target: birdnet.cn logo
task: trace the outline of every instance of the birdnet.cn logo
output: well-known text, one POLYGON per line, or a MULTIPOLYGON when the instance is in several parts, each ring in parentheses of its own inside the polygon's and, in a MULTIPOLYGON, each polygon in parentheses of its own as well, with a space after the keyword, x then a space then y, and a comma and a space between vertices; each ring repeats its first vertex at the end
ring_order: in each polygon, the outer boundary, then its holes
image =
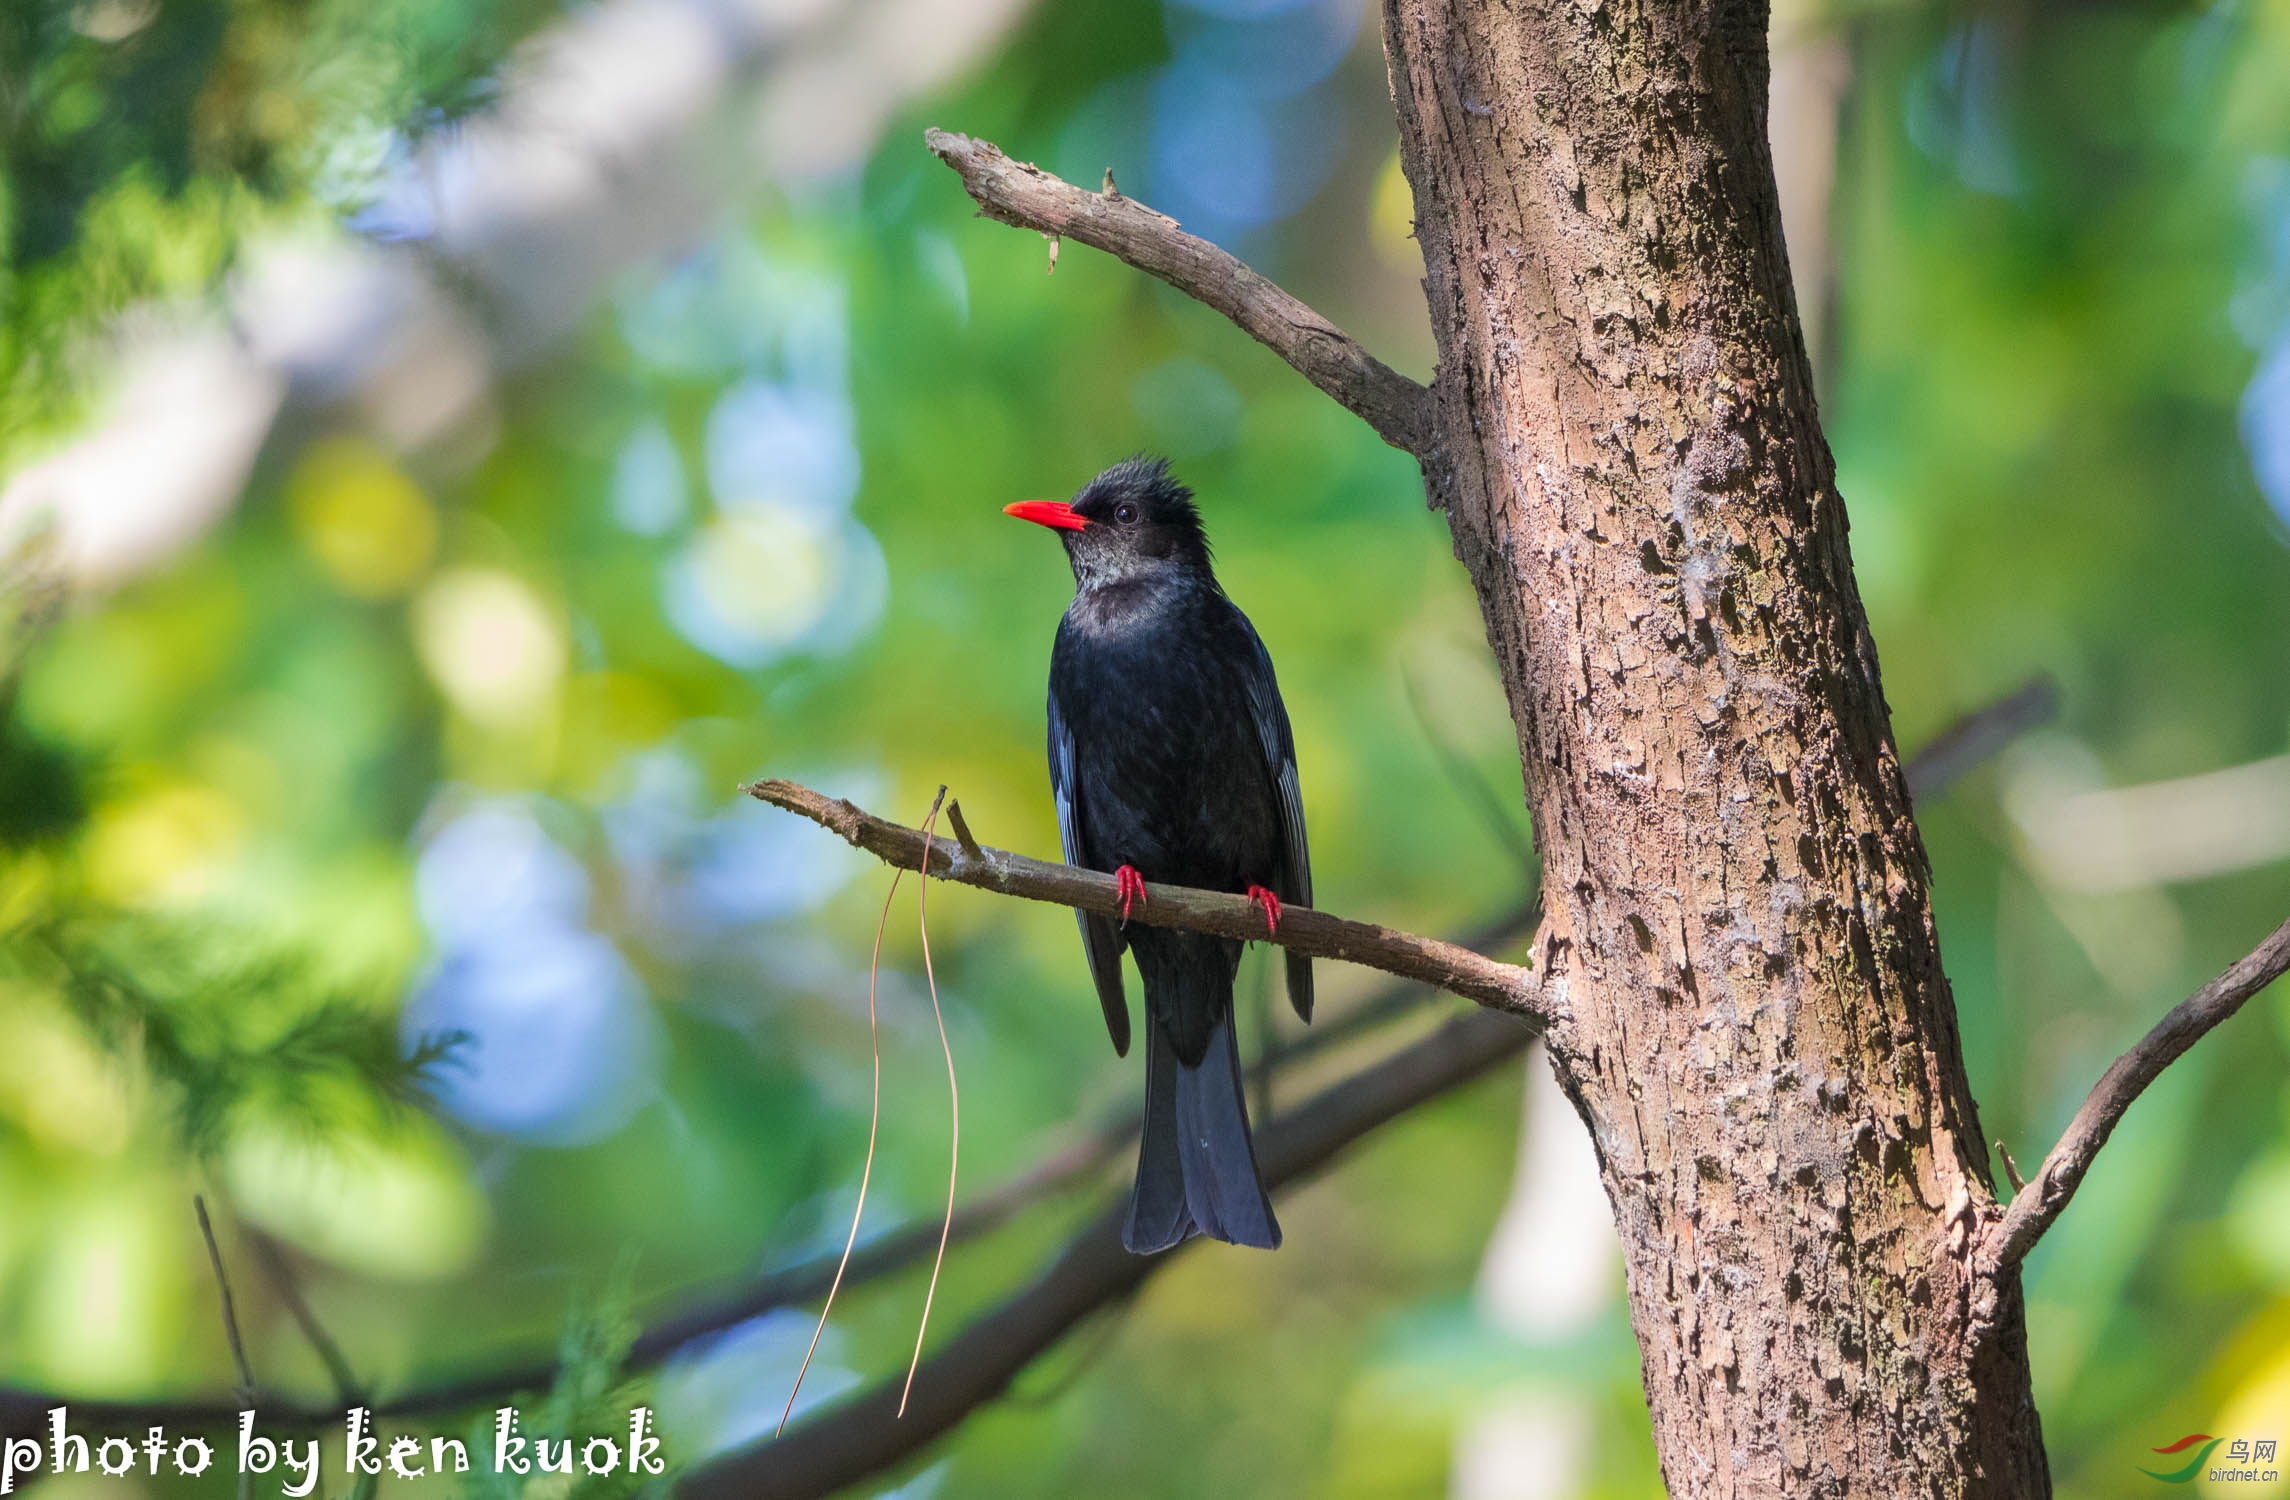
POLYGON ((2182 1467, 2155 1469, 2141 1466, 2141 1472, 2166 1483, 2184 1484, 2203 1477, 2215 1482, 2278 1482, 2277 1439, 2222 1438, 2196 1432, 2152 1452, 2165 1455, 2189 1454, 2182 1467), (2214 1464, 2210 1461, 2223 1443, 2227 1447, 2222 1461, 2214 1464))

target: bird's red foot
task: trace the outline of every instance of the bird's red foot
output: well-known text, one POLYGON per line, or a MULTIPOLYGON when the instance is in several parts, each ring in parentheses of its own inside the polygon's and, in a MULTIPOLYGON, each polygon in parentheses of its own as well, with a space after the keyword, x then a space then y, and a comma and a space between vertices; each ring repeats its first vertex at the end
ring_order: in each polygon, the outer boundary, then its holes
POLYGON ((1251 885, 1246 892, 1247 899, 1264 910, 1269 934, 1276 934, 1282 910, 1279 898, 1270 890, 1259 885, 1251 885))
POLYGON ((1133 867, 1124 863, 1115 873, 1121 905, 1121 917, 1124 923, 1128 920, 1133 906, 1142 906, 1148 903, 1143 876, 1133 867))

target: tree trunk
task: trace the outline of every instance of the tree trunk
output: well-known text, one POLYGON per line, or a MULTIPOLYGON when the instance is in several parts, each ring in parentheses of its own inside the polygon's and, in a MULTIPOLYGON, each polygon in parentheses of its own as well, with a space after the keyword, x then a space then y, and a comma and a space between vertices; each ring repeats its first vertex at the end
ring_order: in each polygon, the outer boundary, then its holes
POLYGON ((1471 0, 1388 0, 1385 43, 1440 353, 1426 480, 1472 579, 1510 699, 1549 896, 1541 961, 1570 1018, 1549 1036, 1559 1078, 1592 1130, 1623 1242, 1656 1448, 1672 1495, 2047 1495, 2050 1484, 2030 1387, 2016 1278, 2005 1283, 1993 1331, 1975 1341, 1969 1242, 1997 1213, 1930 908, 1929 871, 1893 742, 1791 290, 1765 127, 1766 6, 1613 0, 1530 6, 1471 0))

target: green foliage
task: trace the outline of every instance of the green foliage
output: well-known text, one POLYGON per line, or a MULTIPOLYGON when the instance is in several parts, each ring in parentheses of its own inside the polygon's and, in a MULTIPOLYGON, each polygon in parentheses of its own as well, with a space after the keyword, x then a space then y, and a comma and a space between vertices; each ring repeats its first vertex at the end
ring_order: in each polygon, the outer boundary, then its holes
POLYGON ((359 207, 388 159, 482 107, 513 44, 558 9, 556 0, 14 0, 0 12, 0 411, 0 453, 16 454, 21 436, 54 426, 79 396, 83 347, 112 318, 139 301, 195 302, 213 288, 250 232, 266 224, 359 207))
POLYGON ((221 957, 234 945, 221 933, 124 923, 96 937, 87 922, 9 933, 6 947, 31 981, 51 988, 87 1030, 112 1056, 167 1090, 178 1144, 191 1157, 211 1157, 250 1113, 278 1126, 321 1136, 360 1126, 385 1126, 419 1101, 424 1084, 466 1038, 454 1033, 426 1035, 405 1046, 393 1010, 359 997, 327 992, 315 982, 305 958, 273 955, 235 963, 221 957))
POLYGON ((611 1402, 624 1392, 623 1364, 640 1328, 632 1309, 637 1258, 633 1251, 622 1252, 603 1285, 585 1306, 577 1299, 558 1342, 558 1373, 541 1420, 546 1429, 558 1432, 580 1431, 598 1419, 614 1417, 625 1419, 626 1409, 611 1411, 611 1402))
POLYGON ((78 827, 87 813, 84 758, 68 747, 40 735, 16 710, 23 658, 63 607, 60 595, 52 585, 44 586, 35 573, 0 571, 0 850, 22 850, 59 839, 78 827))
MULTIPOLYGON (((625 1444, 632 1410, 651 1401, 649 1377, 625 1370, 629 1349, 640 1328, 633 1310, 636 1256, 624 1250, 595 1292, 575 1291, 557 1343, 557 1375, 540 1409, 521 1425, 528 1436, 611 1435, 625 1444)), ((475 1461, 460 1491, 465 1500, 616 1500, 642 1492, 665 1493, 679 1472, 670 1446, 661 1455, 671 1461, 667 1473, 650 1477, 624 1461, 614 1473, 595 1476, 578 1467, 574 1476, 494 1470, 489 1463, 475 1461)), ((465 1440, 472 1454, 490 1454, 494 1441, 493 1415, 489 1412, 472 1418, 465 1440)))

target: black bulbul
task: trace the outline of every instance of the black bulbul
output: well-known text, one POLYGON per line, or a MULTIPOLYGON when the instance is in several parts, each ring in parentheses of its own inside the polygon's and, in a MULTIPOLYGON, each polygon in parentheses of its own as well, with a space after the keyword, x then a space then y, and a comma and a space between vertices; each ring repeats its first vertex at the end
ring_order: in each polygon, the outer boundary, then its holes
MULTIPOLYGON (((1133 952, 1145 987, 1147 1098, 1139 1165, 1123 1243, 1139 1255, 1171 1248, 1195 1231, 1235 1244, 1275 1248, 1282 1237, 1254 1161, 1231 1000, 1242 942, 1126 921, 1150 881, 1247 894, 1277 932, 1282 903, 1311 904, 1311 879, 1292 735, 1269 655, 1249 621, 1220 588, 1192 492, 1171 478, 1165 461, 1139 458, 1106 469, 1068 502, 1020 501, 1005 512, 1059 531, 1078 587, 1055 636, 1048 691, 1048 765, 1067 862, 1115 874, 1122 891, 1122 920, 1076 912, 1092 976, 1116 1050, 1125 1057, 1131 1033, 1119 956, 1133 952)), ((1287 993, 1299 1017, 1310 1020, 1313 995, 1310 960, 1286 953, 1287 993)))

